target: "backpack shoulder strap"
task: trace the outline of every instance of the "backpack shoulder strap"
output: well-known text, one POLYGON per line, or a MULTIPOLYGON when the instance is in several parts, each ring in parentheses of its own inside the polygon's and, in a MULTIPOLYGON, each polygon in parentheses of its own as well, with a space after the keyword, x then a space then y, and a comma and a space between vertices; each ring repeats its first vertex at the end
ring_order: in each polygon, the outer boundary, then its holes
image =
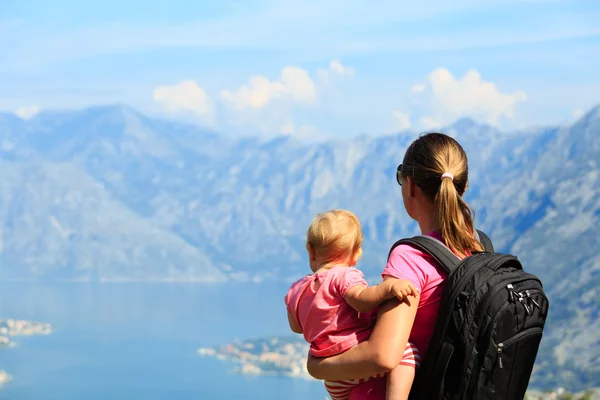
POLYGON ((396 242, 392 247, 388 255, 388 259, 394 249, 401 244, 406 244, 418 249, 433 257, 448 274, 452 273, 457 268, 461 261, 461 260, 440 241, 430 236, 417 236, 410 238, 402 239, 396 242))
POLYGON ((479 230, 475 230, 475 239, 479 241, 484 247, 485 252, 495 252, 493 244, 491 240, 483 231, 479 230))

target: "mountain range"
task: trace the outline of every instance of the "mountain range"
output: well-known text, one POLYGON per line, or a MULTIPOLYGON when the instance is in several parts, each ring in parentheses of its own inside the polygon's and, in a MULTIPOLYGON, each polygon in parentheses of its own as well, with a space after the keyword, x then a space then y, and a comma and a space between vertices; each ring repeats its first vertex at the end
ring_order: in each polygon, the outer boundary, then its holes
MULTIPOLYGON (((0 114, 0 279, 28 279, 94 281, 185 281, 216 282, 230 280, 294 279, 307 273, 303 235, 314 213, 333 208, 347 208, 359 215, 365 234, 365 255, 358 266, 375 281, 383 267, 389 246, 398 238, 417 233, 417 225, 406 216, 395 176, 396 167, 416 133, 406 132, 380 137, 363 136, 306 144, 287 136, 267 140, 253 137, 236 138, 189 125, 149 118, 126 106, 95 106, 77 111, 45 112, 25 121, 9 113, 0 114)), ((532 383, 536 387, 564 386, 576 391, 600 383, 600 237, 600 106, 594 107, 572 125, 504 132, 465 118, 441 130, 459 140, 469 156, 470 184, 465 196, 476 212, 476 225, 490 235, 498 250, 518 255, 527 270, 540 276, 551 299, 550 319, 532 383)))

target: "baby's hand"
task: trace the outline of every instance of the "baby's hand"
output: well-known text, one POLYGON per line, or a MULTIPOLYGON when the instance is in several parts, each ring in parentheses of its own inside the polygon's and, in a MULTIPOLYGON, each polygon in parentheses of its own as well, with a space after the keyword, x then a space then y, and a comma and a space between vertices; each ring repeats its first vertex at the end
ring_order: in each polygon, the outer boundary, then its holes
POLYGON ((391 287, 391 294, 396 297, 401 301, 405 299, 409 296, 414 296, 412 297, 418 298, 419 295, 416 289, 409 281, 400 279, 395 279, 391 287))

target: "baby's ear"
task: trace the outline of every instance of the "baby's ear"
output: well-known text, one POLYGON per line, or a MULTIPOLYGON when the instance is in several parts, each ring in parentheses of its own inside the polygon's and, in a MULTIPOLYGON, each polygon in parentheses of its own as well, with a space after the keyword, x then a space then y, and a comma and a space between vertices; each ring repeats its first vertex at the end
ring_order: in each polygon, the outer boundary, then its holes
POLYGON ((356 264, 362 255, 363 251, 361 246, 354 254, 353 261, 354 264, 356 264))
POLYGON ((306 243, 306 248, 309 255, 309 259, 310 261, 314 261, 316 258, 316 254, 312 246, 308 243, 306 243))

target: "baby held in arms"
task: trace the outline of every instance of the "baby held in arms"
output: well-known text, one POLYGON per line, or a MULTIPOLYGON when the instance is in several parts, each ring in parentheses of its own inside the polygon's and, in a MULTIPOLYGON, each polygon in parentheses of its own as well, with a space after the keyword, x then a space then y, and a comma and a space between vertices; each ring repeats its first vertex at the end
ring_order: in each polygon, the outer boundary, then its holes
MULTIPOLYGON (((306 276, 293 284, 285 297, 290 327, 292 331, 301 334, 310 345, 310 353, 317 357, 327 357, 342 353, 368 339, 375 323, 377 307, 386 300, 397 298, 402 301, 408 296, 418 297, 418 292, 407 280, 387 279, 378 285, 369 287, 362 273, 355 266, 362 254, 362 233, 359 220, 353 213, 343 210, 333 210, 316 215, 307 231, 307 247, 312 274, 306 276)), ((387 399, 395 400, 406 399, 413 381, 415 365, 419 363, 418 351, 412 344, 408 343, 401 363, 387 375, 387 399)), ((343 381, 325 381, 325 386, 332 400, 345 400, 354 386, 371 379, 386 377, 382 375, 373 377, 343 381)))

